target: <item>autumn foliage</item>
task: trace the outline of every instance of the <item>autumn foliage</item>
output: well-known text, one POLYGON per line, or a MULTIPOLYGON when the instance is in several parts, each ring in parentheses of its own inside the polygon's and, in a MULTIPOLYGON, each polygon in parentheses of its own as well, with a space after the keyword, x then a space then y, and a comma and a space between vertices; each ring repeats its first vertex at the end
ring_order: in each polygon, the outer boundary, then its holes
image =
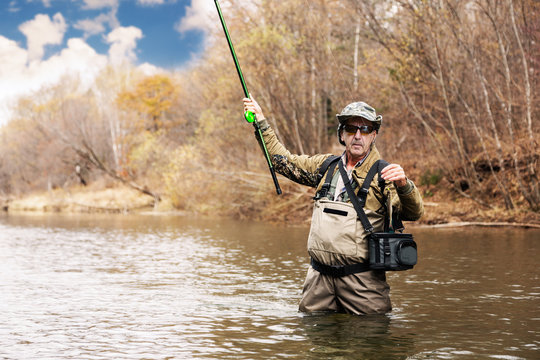
MULTIPOLYGON (((364 1, 306 0, 261 1, 258 7, 248 7, 231 0, 225 15, 250 91, 261 105, 282 142, 295 153, 341 152, 336 136, 336 115, 348 102, 365 100, 385 116, 377 144, 386 160, 403 164, 411 178, 419 185, 427 201, 450 203, 464 198, 479 208, 512 217, 516 212, 534 214, 540 213, 539 158, 540 3, 533 0, 451 0, 435 1, 413 0, 368 0, 364 1)), ((285 195, 276 198, 266 165, 250 126, 242 119, 242 91, 221 30, 217 23, 208 48, 198 63, 182 71, 143 75, 133 68, 107 68, 90 88, 84 88, 73 78, 20 100, 16 116, 0 130, 0 194, 7 199, 37 190, 68 187, 106 177, 125 184, 153 198, 156 205, 167 199, 174 208, 192 211, 263 219, 286 220, 309 218, 310 191, 279 177, 285 195)))

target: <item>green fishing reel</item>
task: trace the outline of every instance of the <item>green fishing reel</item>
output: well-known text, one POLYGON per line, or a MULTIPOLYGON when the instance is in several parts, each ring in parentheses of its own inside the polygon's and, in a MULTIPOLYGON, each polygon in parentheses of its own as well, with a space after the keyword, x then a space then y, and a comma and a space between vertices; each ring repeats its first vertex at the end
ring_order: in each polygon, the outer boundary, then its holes
POLYGON ((253 123, 256 119, 255 114, 249 111, 245 111, 247 112, 244 112, 244 116, 247 122, 249 123, 253 123))

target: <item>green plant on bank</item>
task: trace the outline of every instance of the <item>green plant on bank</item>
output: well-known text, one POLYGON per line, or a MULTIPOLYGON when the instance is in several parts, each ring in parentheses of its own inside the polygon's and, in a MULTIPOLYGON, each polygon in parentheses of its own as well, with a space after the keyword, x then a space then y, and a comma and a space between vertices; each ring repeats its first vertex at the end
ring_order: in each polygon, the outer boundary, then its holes
POLYGON ((424 197, 430 197, 434 196, 434 191, 429 187, 436 186, 442 179, 443 175, 443 171, 440 169, 431 170, 433 169, 428 169, 424 171, 420 177, 419 182, 420 186, 428 187, 424 192, 424 197))
POLYGON ((436 169, 434 170, 428 169, 421 175, 420 180, 420 185, 424 186, 437 185, 441 180, 443 176, 443 173, 441 169, 436 169))

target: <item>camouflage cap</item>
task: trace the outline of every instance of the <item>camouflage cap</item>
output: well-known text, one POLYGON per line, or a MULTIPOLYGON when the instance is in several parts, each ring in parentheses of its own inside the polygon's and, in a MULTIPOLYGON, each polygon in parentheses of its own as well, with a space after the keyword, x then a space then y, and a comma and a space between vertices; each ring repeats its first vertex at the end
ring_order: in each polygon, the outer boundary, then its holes
POLYGON ((348 119, 355 117, 361 117, 367 120, 375 123, 379 125, 382 123, 382 115, 377 115, 375 109, 366 103, 364 102, 355 102, 346 106, 341 112, 341 113, 336 115, 338 120, 339 120, 340 124, 344 124, 348 119))

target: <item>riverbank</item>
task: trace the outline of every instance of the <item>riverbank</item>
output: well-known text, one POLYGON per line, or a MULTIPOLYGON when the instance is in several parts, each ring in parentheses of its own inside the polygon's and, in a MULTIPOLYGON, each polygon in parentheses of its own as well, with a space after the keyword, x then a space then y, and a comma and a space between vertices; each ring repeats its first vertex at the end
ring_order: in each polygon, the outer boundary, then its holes
MULTIPOLYGON (((233 217, 225 211, 206 206, 187 211, 175 208, 170 200, 164 197, 156 207, 153 199, 133 189, 123 186, 104 187, 99 185, 91 185, 87 187, 76 187, 68 189, 57 189, 45 192, 29 194, 19 198, 7 199, 0 199, 0 210, 9 213, 135 213, 139 212, 168 213, 190 213, 196 215, 216 215, 224 217, 233 217)), ((508 211, 498 208, 484 208, 473 201, 464 197, 451 198, 442 194, 424 199, 425 215, 414 224, 422 226, 440 227, 453 226, 515 226, 540 228, 540 214, 529 211, 520 210, 508 211)), ((299 224, 308 224, 310 220, 310 194, 305 194, 299 198, 291 194, 283 194, 284 202, 289 197, 293 197, 299 202, 305 202, 306 206, 301 208, 294 214, 285 218, 279 218, 272 216, 273 212, 271 208, 264 212, 268 216, 260 215, 263 211, 251 210, 259 221, 284 222, 299 224)), ((271 202, 268 206, 273 206, 271 202)))
POLYGON ((118 186, 107 188, 103 188, 91 185, 87 187, 78 187, 67 189, 56 189, 45 192, 28 194, 21 197, 0 201, 0 208, 8 212, 63 213, 128 213, 153 208, 154 203, 153 199, 143 195, 137 191, 123 186, 118 186))

